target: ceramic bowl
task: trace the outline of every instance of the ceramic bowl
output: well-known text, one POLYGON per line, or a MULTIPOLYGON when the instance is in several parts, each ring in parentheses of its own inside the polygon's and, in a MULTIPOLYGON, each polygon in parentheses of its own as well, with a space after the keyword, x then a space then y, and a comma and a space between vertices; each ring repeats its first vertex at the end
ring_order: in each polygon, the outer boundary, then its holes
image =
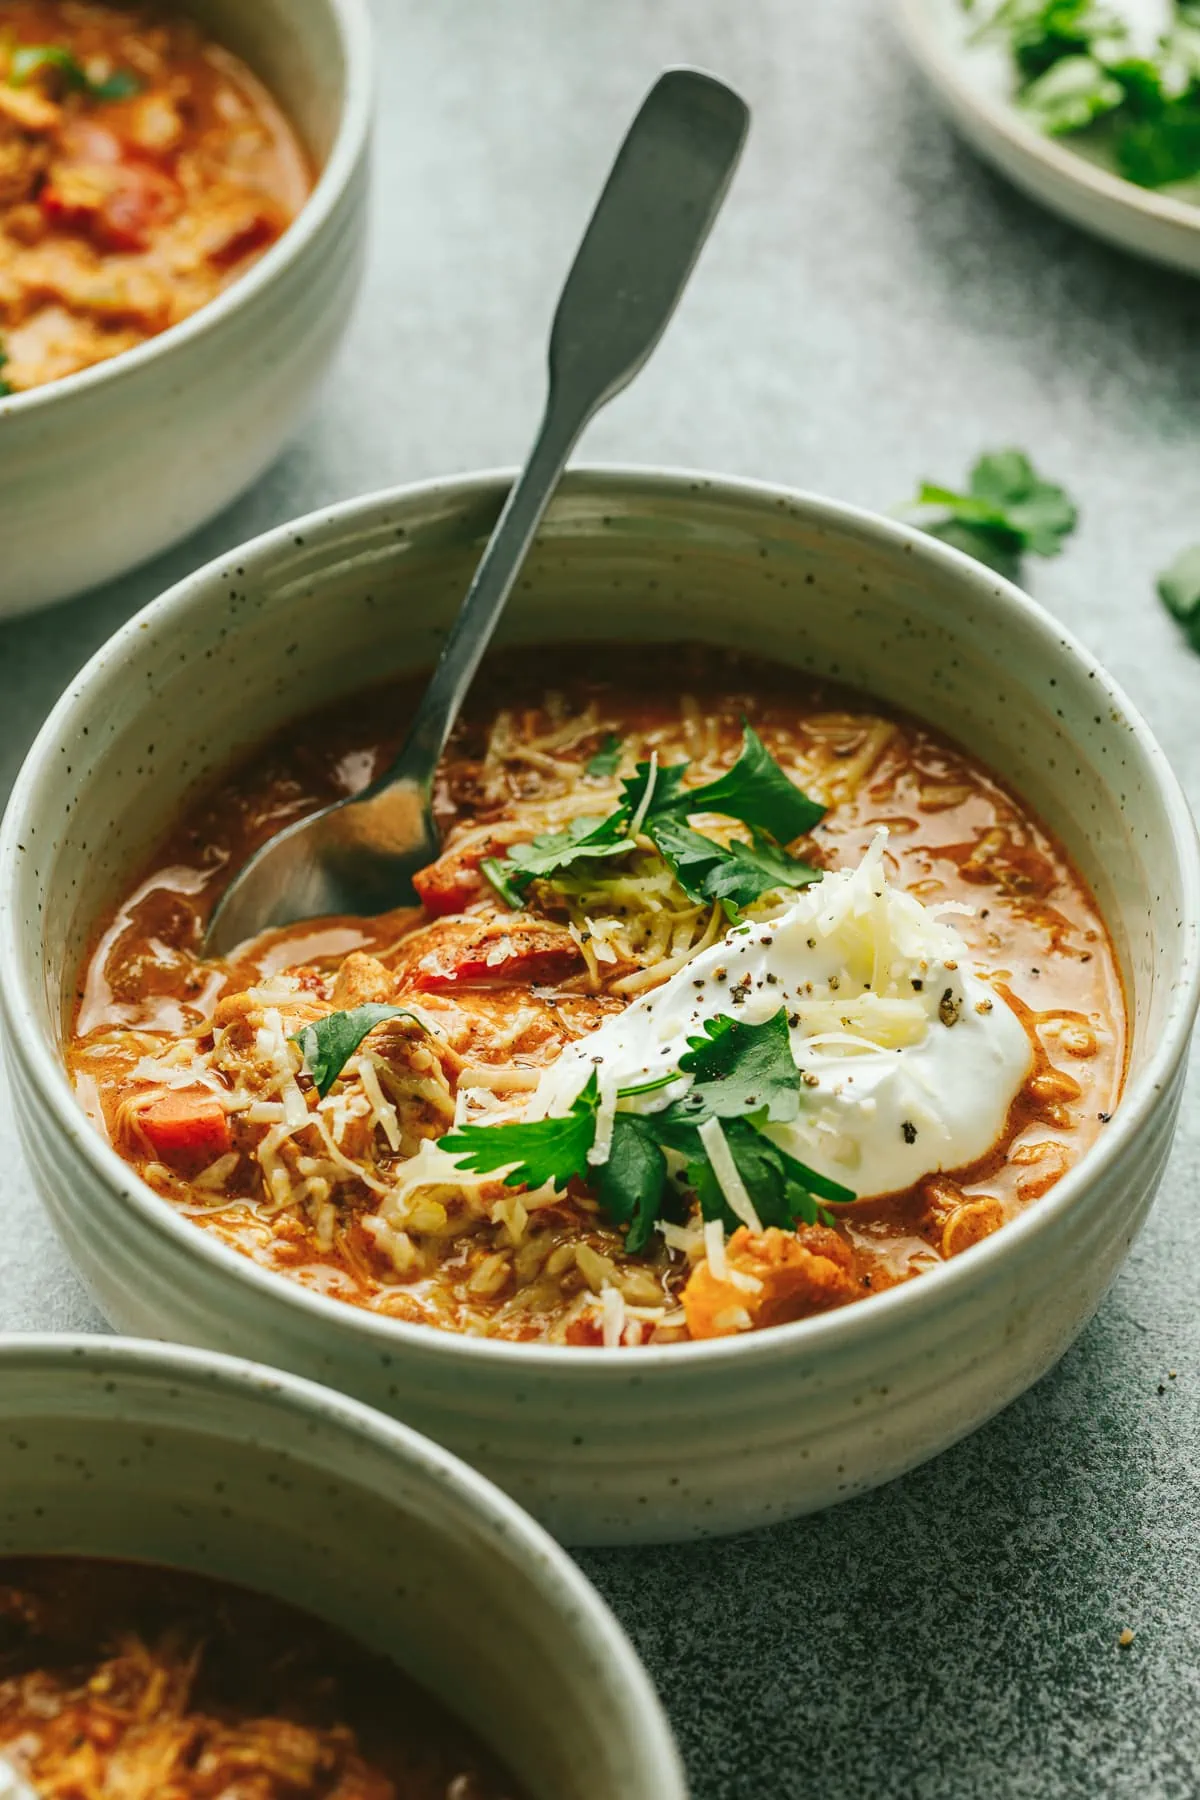
POLYGON ((288 231, 247 274, 207 307, 131 352, 47 386, 0 400, 0 616, 35 609, 117 576, 186 535, 226 505, 268 466, 301 422, 350 318, 362 267, 366 220, 368 143, 372 103, 370 30, 363 0, 191 0, 186 9, 263 78, 289 115, 320 174, 314 194, 288 231))
POLYGON ((77 971, 95 925, 199 781, 222 769, 248 741, 387 672, 430 663, 498 512, 504 477, 465 478, 357 500, 262 538, 192 576, 130 621, 89 663, 50 716, 19 778, 0 839, 0 998, 20 1129, 39 1189, 98 1303, 120 1329, 238 1350, 321 1379, 393 1412, 466 1457, 571 1542, 667 1539, 746 1527, 833 1502, 897 1475, 974 1428, 1046 1371, 1097 1306, 1143 1220, 1168 1155, 1196 998, 1200 882, 1194 826, 1177 783, 1144 724, 1093 659, 1028 598, 970 559, 901 525, 822 499, 744 483, 638 471, 580 471, 566 481, 535 547, 503 628, 508 641, 708 638, 845 680, 934 721, 1006 777, 1057 831, 1093 885, 1118 944, 1133 1018, 1127 1094, 1093 1152, 1019 1219, 948 1265, 842 1311, 734 1340, 610 1351, 509 1344, 455 1336, 357 1311, 262 1270, 195 1227, 140 1182, 78 1110, 59 1058, 77 971))
POLYGON ((1034 199, 1077 226, 1133 254, 1191 273, 1200 275, 1200 181, 1177 185, 1170 191, 1149 190, 1124 179, 1086 135, 1052 138, 1028 121, 1013 102, 1011 74, 1004 53, 968 44, 976 17, 958 0, 894 0, 896 21, 904 41, 938 101, 979 154, 1034 199))
POLYGON ((533 1800, 686 1800, 686 1786, 662 1711, 634 1651, 605 1605, 562 1551, 494 1487, 436 1446, 356 1402, 260 1366, 195 1350, 104 1338, 12 1336, 0 1341, 0 1453, 3 1459, 0 1554, 65 1553, 149 1560, 239 1583, 305 1607, 397 1661, 501 1755, 533 1800))

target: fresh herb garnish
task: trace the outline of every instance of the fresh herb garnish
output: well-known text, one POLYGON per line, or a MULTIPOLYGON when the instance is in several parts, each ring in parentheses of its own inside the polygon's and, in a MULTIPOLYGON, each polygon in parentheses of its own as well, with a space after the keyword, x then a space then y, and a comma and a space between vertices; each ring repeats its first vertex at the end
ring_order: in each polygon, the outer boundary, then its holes
MULTIPOLYGON (((1007 44, 1017 79, 1017 105, 1040 129, 1057 136, 1086 130, 1106 145, 1122 175, 1140 185, 1154 189, 1200 174, 1200 12, 1185 0, 1175 0, 1170 23, 1148 55, 1125 19, 1095 0, 999 0, 972 35, 973 41, 1000 38, 1007 44)), ((964 10, 977 10, 965 0, 964 10)))
POLYGON ((760 1113, 776 1123, 794 1120, 799 1110, 799 1088, 796 1065, 792 1057, 786 1011, 783 1007, 761 1024, 748 1024, 723 1014, 705 1022, 703 1034, 688 1038, 689 1050, 678 1060, 681 1072, 692 1075, 693 1082, 687 1096, 673 1104, 674 1115, 696 1125, 708 1118, 728 1119, 760 1113))
POLYGON ((668 801, 655 796, 652 812, 671 810, 678 814, 712 812, 732 817, 784 845, 811 831, 824 815, 826 808, 811 799, 791 780, 748 724, 744 728, 741 752, 730 770, 709 784, 678 792, 668 801))
POLYGON ((613 776, 618 769, 623 751, 623 742, 616 734, 609 734, 601 748, 591 757, 586 766, 586 775, 596 778, 607 778, 613 776))
POLYGON ((1158 578, 1157 591, 1164 604, 1183 629, 1192 647, 1200 652, 1200 544, 1190 546, 1181 552, 1158 578))
POLYGON ((928 533, 975 557, 1009 579, 1018 578, 1023 553, 1054 557, 1077 524, 1078 511, 1063 488, 1040 477, 1024 452, 1008 450, 983 455, 972 468, 966 493, 924 482, 907 511, 941 510, 942 516, 923 526, 928 533))
MULTIPOLYGON (((12 395, 15 391, 12 387, 3 377, 2 373, 0 373, 0 398, 12 395)), ((0 371, 5 367, 9 360, 7 352, 0 345, 0 371)))
POLYGON ((721 1218, 730 1230, 738 1225, 709 1161, 698 1127, 718 1119, 735 1165, 764 1226, 830 1222, 822 1202, 845 1203, 855 1199, 854 1192, 806 1167, 766 1137, 762 1127, 795 1118, 800 1106, 800 1080, 791 1054, 786 1012, 783 1008, 759 1025, 720 1016, 708 1022, 680 1059, 679 1073, 693 1077, 689 1093, 656 1112, 621 1110, 620 1102, 673 1082, 678 1076, 619 1090, 608 1159, 595 1168, 586 1159, 594 1144, 600 1097, 596 1070, 564 1118, 464 1126, 441 1139, 441 1146, 479 1174, 507 1168, 506 1185, 563 1188, 574 1178, 587 1183, 614 1222, 627 1225, 626 1248, 633 1253, 645 1247, 658 1220, 669 1215, 674 1195, 668 1176, 667 1151, 683 1159, 685 1185, 695 1194, 704 1218, 721 1218))
POLYGON ((8 75, 9 84, 17 87, 26 85, 44 70, 52 70, 66 89, 87 94, 90 98, 103 102, 113 102, 129 98, 141 91, 142 83, 131 71, 117 71, 102 81, 93 81, 85 69, 68 49, 54 45, 20 46, 13 52, 8 75))
POLYGON ((506 859, 487 859, 481 866, 486 877, 510 906, 519 907, 532 883, 539 880, 553 882, 578 866, 589 867, 627 857, 638 849, 638 834, 648 837, 693 903, 720 901, 731 915, 775 887, 801 887, 819 878, 822 871, 789 855, 781 846, 811 830, 826 810, 796 786, 747 724, 738 760, 726 774, 703 787, 684 788, 687 762, 662 767, 654 760, 638 764, 634 775, 623 782, 620 803, 608 818, 577 818, 565 832, 541 835, 525 845, 513 845, 506 859), (751 827, 752 843, 724 846, 685 824, 688 814, 717 812, 751 827))
POLYGON ((336 1011, 304 1027, 290 1040, 298 1044, 303 1057, 305 1070, 312 1078, 319 1097, 324 1098, 332 1088, 346 1063, 373 1029, 386 1020, 402 1016, 421 1023, 410 1009, 387 1004, 369 1003, 347 1011, 336 1011))
POLYGON ((579 1096, 573 1101, 566 1116, 485 1126, 465 1125, 441 1138, 441 1147, 454 1155, 467 1170, 485 1174, 508 1168, 504 1185, 535 1188, 550 1184, 562 1190, 571 1179, 585 1180, 588 1172, 587 1154, 594 1143, 599 1096, 598 1078, 594 1069, 579 1096))

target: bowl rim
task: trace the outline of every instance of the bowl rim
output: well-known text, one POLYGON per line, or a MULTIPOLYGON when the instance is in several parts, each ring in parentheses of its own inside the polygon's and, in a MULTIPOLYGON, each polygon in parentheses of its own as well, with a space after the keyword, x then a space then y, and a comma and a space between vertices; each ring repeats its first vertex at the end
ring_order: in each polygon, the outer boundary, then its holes
POLYGON ((345 64, 339 119, 331 148, 308 199, 282 235, 246 273, 188 316, 130 349, 61 378, 0 398, 0 431, 12 417, 26 417, 122 379, 215 330, 298 260, 329 223, 351 182, 369 140, 373 110, 374 86, 372 57, 373 33, 366 0, 321 0, 340 40, 345 64))
MULTIPOLYGON (((855 1305, 737 1337, 641 1347, 636 1354, 638 1379, 665 1369, 700 1374, 739 1363, 746 1374, 803 1352, 840 1358, 849 1346, 884 1340, 914 1312, 952 1305, 955 1295, 985 1284, 998 1266, 1041 1238, 1120 1162, 1163 1103, 1187 1050, 1200 999, 1200 837, 1182 786, 1145 720, 1109 673, 1064 625, 1020 589, 966 554, 901 521, 803 490, 689 468, 590 462, 571 468, 567 489, 611 484, 619 491, 684 499, 698 490, 776 516, 781 508, 879 548, 937 565, 981 605, 1006 609, 1038 637, 1051 658, 1075 663, 1125 722, 1147 763, 1165 811, 1182 900, 1179 979, 1173 984, 1166 1017, 1144 1066, 1126 1088, 1106 1132, 1048 1193, 963 1256, 855 1305)), ((203 605, 233 561, 270 560, 303 538, 308 556, 400 506, 500 501, 516 476, 513 469, 493 469, 393 486, 320 508, 225 551, 134 613, 78 671, 44 722, 18 774, 0 828, 0 1019, 6 1025, 9 1055, 21 1060, 60 1133, 74 1145, 112 1201, 131 1208, 144 1228, 242 1286, 250 1303, 258 1294, 339 1340, 381 1353, 435 1357, 466 1374, 485 1365, 526 1381, 569 1371, 576 1382, 625 1384, 630 1363, 619 1351, 474 1337, 399 1320, 325 1296, 260 1265, 197 1227, 140 1180, 80 1109, 63 1063, 43 1040, 34 991, 24 975, 20 924, 13 901, 20 872, 21 826, 41 780, 57 765, 59 741, 86 717, 91 686, 144 641, 146 632, 203 605)))
MULTIPOLYGON (((0 1422, 9 1416, 6 1376, 12 1371, 78 1377, 89 1367, 114 1378, 157 1378, 167 1383, 267 1405, 306 1422, 315 1420, 365 1442, 430 1487, 451 1495, 478 1524, 485 1526, 499 1554, 507 1555, 520 1575, 550 1607, 563 1634, 607 1675, 610 1700, 620 1713, 628 1751, 637 1759, 637 1770, 665 1800, 686 1800, 687 1788, 680 1754, 660 1697, 627 1632, 607 1602, 567 1552, 516 1501, 462 1459, 404 1423, 324 1385, 250 1359, 156 1340, 88 1333, 0 1332, 0 1422)), ((51 1395, 42 1409, 43 1416, 57 1416, 51 1395)))
POLYGON ((1017 108, 975 87, 963 76, 959 59, 952 53, 932 14, 930 0, 894 0, 901 32, 922 71, 952 107, 958 106, 981 117, 1011 148, 1026 155, 1071 185, 1089 191, 1093 197, 1121 210, 1194 233, 1200 232, 1200 203, 1188 202, 1139 185, 1096 164, 1035 129, 1022 118, 1017 108))

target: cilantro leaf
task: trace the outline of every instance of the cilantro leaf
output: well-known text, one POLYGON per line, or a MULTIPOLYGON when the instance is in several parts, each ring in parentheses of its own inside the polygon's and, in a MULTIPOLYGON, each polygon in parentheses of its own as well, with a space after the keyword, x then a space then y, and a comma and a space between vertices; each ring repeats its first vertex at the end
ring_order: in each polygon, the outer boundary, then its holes
POLYGON ((759 1113, 777 1123, 795 1119, 799 1110, 799 1074, 791 1051, 786 1009, 782 1007, 762 1024, 749 1024, 725 1015, 705 1022, 702 1035, 688 1038, 690 1048, 679 1060, 680 1071, 693 1076, 693 1084, 687 1095, 670 1107, 674 1119, 697 1124, 713 1116, 725 1120, 759 1113))
POLYGON ((624 1247, 632 1254, 644 1249, 662 1212, 667 1176, 667 1162, 655 1133, 653 1116, 619 1112, 615 1116, 609 1157, 594 1175, 595 1196, 616 1224, 629 1224, 624 1247))
MULTIPOLYGON (((723 1123, 722 1128, 732 1159, 764 1228, 794 1229, 797 1223, 830 1224, 833 1219, 821 1202, 848 1203, 856 1198, 853 1191, 818 1175, 767 1138, 750 1118, 736 1118, 723 1123)), ((742 1222, 733 1214, 708 1160, 699 1156, 688 1162, 686 1180, 695 1193, 704 1219, 720 1219, 730 1231, 742 1222)))
POLYGON ((141 91, 142 83, 132 71, 117 71, 101 82, 92 81, 85 69, 68 49, 57 45, 25 45, 17 48, 11 58, 8 80, 11 85, 19 87, 27 84, 44 70, 52 70, 66 89, 84 93, 95 100, 112 102, 128 98, 141 91))
POLYGON ((318 1094, 322 1099, 328 1094, 349 1058, 355 1053, 366 1036, 379 1024, 388 1019, 403 1016, 421 1023, 410 1009, 392 1005, 369 1003, 347 1011, 334 1011, 316 1022, 304 1026, 292 1039, 301 1049, 306 1071, 313 1079, 318 1094))
POLYGON ((650 762, 641 762, 636 765, 635 776, 623 780, 620 816, 630 821, 641 815, 645 820, 670 807, 678 796, 682 781, 689 765, 686 761, 675 765, 660 766, 650 762), (646 806, 647 794, 650 802, 646 806))
POLYGON ((1200 652, 1200 544, 1190 546, 1181 552, 1158 578, 1157 591, 1165 606, 1180 624, 1193 648, 1200 652))
POLYGON ((781 887, 799 888, 821 878, 823 871, 786 854, 756 832, 753 847, 736 842, 726 848, 668 814, 648 822, 647 831, 685 893, 695 904, 719 900, 733 917, 764 894, 781 887))
POLYGON ((1158 188, 1200 174, 1200 106, 1194 93, 1169 104, 1158 116, 1134 120, 1120 130, 1115 141, 1115 156, 1120 173, 1132 182, 1147 188, 1158 188))
POLYGON ((948 515, 924 529, 1011 577, 1018 570, 1021 553, 1056 556, 1077 524, 1077 509, 1063 488, 1041 478, 1024 452, 1008 450, 983 455, 972 468, 966 493, 923 482, 912 505, 916 509, 938 507, 948 515))
POLYGON ((586 1155, 594 1143, 599 1096, 598 1077, 593 1069, 583 1090, 572 1104, 566 1116, 490 1125, 464 1125, 440 1138, 441 1147, 456 1156, 465 1169, 486 1174, 513 1165, 504 1177, 504 1185, 537 1188, 551 1182, 556 1189, 563 1190, 571 1179, 587 1180, 590 1173, 586 1155))
POLYGON ((1122 105, 1126 98, 1124 86, 1091 56, 1079 54, 1063 57, 1031 82, 1020 94, 1021 110, 1050 135, 1059 135, 1082 129, 1098 118, 1122 105))
POLYGON ((730 770, 710 783, 683 791, 666 803, 656 790, 651 807, 651 818, 669 804, 674 811, 690 814, 710 811, 731 817, 785 844, 811 831, 824 815, 826 808, 807 796, 786 774, 749 724, 745 724, 740 755, 730 770))
POLYGON ((622 834, 620 813, 615 813, 607 818, 585 816, 573 820, 565 831, 538 835, 529 843, 513 845, 506 860, 487 858, 481 864, 482 871, 508 904, 518 908, 522 903, 522 897, 535 880, 553 877, 581 861, 604 860, 626 855, 637 847, 634 841, 622 834))
POLYGON ((620 763, 623 750, 623 742, 616 734, 610 734, 597 752, 591 757, 586 766, 586 775, 596 778, 607 778, 615 774, 620 763))

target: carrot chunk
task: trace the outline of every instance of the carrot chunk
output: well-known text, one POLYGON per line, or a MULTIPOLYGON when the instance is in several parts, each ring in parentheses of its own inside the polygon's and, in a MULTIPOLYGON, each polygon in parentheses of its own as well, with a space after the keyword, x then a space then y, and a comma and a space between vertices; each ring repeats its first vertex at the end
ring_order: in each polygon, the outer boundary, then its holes
POLYGON ((204 1090, 184 1089, 161 1095, 139 1113, 137 1123, 141 1133, 161 1160, 179 1170, 203 1168, 231 1149, 231 1140, 226 1112, 216 1096, 204 1090))

